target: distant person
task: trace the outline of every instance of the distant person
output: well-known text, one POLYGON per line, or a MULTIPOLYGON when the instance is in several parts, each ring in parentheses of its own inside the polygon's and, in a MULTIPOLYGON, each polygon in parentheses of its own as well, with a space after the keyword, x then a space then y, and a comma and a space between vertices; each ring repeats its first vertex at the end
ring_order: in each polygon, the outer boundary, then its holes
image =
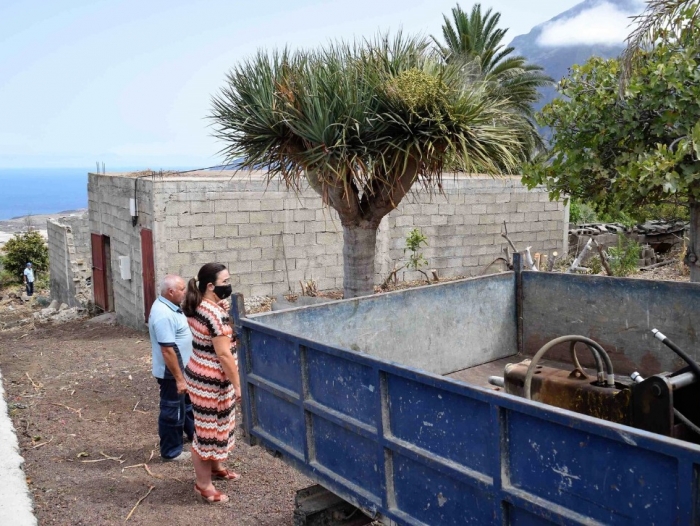
POLYGON ((148 324, 152 349, 152 372, 160 387, 160 410, 158 422, 158 429, 160 440, 160 454, 164 461, 185 461, 191 459, 191 453, 183 451, 184 443, 183 433, 192 441, 194 434, 194 422, 191 404, 184 376, 185 364, 189 361, 192 351, 192 336, 187 320, 180 306, 185 297, 186 289, 185 281, 181 277, 174 275, 166 275, 160 286, 160 294, 151 308, 148 324))
POLYGON ((23 277, 27 296, 32 296, 34 291, 34 285, 35 277, 32 264, 31 262, 27 262, 26 267, 23 272, 23 277))
POLYGON ((212 479, 238 480, 240 475, 229 470, 223 464, 235 443, 235 402, 239 400, 241 392, 237 359, 235 352, 236 342, 228 313, 222 305, 232 294, 229 272, 224 265, 217 263, 207 263, 199 270, 198 277, 189 281, 183 308, 193 334, 193 354, 184 372, 193 406, 195 429, 195 436, 192 446, 192 456, 196 477, 195 492, 205 503, 227 503, 230 498, 213 487, 212 479))

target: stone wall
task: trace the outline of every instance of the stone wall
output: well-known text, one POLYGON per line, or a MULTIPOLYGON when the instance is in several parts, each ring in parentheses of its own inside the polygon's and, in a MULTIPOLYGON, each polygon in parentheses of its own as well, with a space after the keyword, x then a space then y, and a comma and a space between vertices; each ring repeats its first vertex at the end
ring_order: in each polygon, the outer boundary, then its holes
MULTIPOLYGON (((187 278, 194 277, 202 264, 212 261, 222 262, 230 268, 234 289, 248 295, 267 295, 299 290, 301 280, 314 280, 319 289, 343 288, 342 229, 336 213, 323 207, 317 194, 307 188, 297 196, 275 183, 266 188, 259 174, 232 177, 200 172, 191 176, 166 177, 154 180, 154 231, 157 277, 173 271, 187 278)), ((408 196, 382 223, 378 234, 375 283, 380 283, 397 263, 404 261, 405 237, 412 228, 419 228, 428 238, 428 247, 423 251, 431 269, 437 269, 441 276, 476 276, 501 253, 506 241, 500 236, 503 221, 507 221, 510 237, 520 250, 532 245, 532 252, 564 252, 567 211, 562 202, 550 202, 544 190, 529 191, 515 178, 494 179, 482 176, 471 177, 445 178, 443 195, 431 195, 419 191, 408 196)), ((417 279, 417 274, 399 273, 399 279, 417 279)))
POLYGON ((109 236, 111 276, 107 276, 112 289, 109 295, 113 298, 113 309, 116 313, 118 323, 140 329, 145 329, 140 230, 144 228, 153 229, 153 180, 149 177, 142 178, 89 174, 88 182, 89 222, 91 232, 109 236), (131 279, 122 279, 119 270, 119 256, 129 256, 130 260, 131 279), (137 195, 138 219, 137 225, 133 225, 128 201, 137 195))
POLYGON ((67 304, 71 307, 84 306, 93 299, 90 285, 91 275, 91 252, 89 224, 87 214, 47 220, 47 233, 49 253, 49 265, 51 298, 67 304))

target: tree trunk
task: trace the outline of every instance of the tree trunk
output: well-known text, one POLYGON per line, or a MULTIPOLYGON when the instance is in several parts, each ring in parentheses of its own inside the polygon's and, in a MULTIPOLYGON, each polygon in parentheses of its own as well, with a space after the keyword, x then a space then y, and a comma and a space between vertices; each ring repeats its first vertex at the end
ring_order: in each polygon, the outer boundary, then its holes
POLYGON ((686 257, 686 262, 690 268, 690 282, 700 282, 700 202, 691 199, 690 204, 690 217, 688 254, 686 257))
POLYGON ((377 228, 368 225, 364 228, 356 225, 343 225, 344 242, 343 251, 344 273, 343 287, 344 291, 344 298, 349 298, 374 294, 374 269, 377 228))

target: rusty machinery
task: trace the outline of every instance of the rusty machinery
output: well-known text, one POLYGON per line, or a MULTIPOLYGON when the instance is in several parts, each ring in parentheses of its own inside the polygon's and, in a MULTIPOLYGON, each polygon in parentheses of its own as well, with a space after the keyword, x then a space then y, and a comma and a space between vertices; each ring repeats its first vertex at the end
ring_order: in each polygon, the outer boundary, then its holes
POLYGON ((696 423, 700 421, 700 367, 696 362, 658 330, 653 329, 654 336, 684 360, 687 366, 677 371, 657 374, 644 379, 637 372, 628 377, 615 377, 612 363, 608 354, 598 343, 588 338, 576 335, 562 336, 547 343, 529 360, 506 365, 503 377, 489 377, 490 383, 504 388, 507 393, 517 395, 561 408, 652 432, 693 442, 700 443, 700 428, 696 423), (574 370, 569 370, 539 365, 539 361, 552 347, 568 343, 574 370), (576 352, 576 344, 584 344, 591 353, 596 364, 596 377, 590 376, 579 363, 576 352))

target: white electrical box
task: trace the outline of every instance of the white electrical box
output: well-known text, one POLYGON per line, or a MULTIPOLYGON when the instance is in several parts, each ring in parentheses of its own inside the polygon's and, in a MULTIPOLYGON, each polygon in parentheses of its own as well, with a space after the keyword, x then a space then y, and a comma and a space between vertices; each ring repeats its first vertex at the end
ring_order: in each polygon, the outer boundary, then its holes
POLYGON ((129 201, 129 206, 131 218, 136 216, 136 201, 134 198, 130 198, 129 201))
POLYGON ((121 278, 124 280, 131 280, 130 256, 119 256, 118 261, 119 259, 119 266, 121 278))

